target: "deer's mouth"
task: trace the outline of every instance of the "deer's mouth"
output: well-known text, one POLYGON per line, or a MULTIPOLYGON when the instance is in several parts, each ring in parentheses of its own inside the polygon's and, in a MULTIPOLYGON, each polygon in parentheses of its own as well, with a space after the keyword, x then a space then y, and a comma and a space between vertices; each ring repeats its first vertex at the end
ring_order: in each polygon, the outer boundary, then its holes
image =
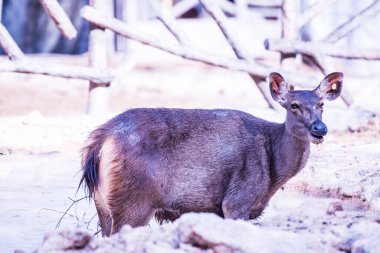
POLYGON ((319 136, 311 133, 309 133, 309 140, 314 144, 318 144, 322 143, 324 139, 323 136, 319 136))

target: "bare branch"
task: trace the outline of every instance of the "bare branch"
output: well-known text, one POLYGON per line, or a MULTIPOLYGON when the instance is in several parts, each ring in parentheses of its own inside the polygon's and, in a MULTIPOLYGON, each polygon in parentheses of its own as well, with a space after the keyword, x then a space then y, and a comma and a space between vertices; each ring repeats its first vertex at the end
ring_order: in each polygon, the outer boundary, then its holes
POLYGON ((114 76, 113 71, 79 66, 74 66, 76 67, 60 64, 36 62, 38 61, 27 59, 29 60, 25 60, 13 61, 0 61, 0 72, 12 72, 23 73, 38 74, 54 76, 58 77, 78 79, 88 80, 92 82, 101 83, 108 83, 112 81, 114 76))
MULTIPOLYGON (((238 59, 247 60, 251 59, 250 55, 244 50, 242 45, 239 45, 238 41, 234 39, 232 29, 228 25, 227 18, 222 11, 213 1, 207 0, 199 0, 205 9, 215 21, 226 39, 231 47, 235 54, 238 59)), ((276 107, 275 103, 271 97, 271 95, 266 92, 268 90, 266 86, 263 90, 263 86, 257 84, 262 80, 255 75, 250 74, 250 76, 253 80, 263 96, 267 103, 269 107, 275 109, 276 107)))
POLYGON ((346 22, 338 27, 334 30, 322 40, 325 42, 335 43, 336 42, 342 38, 346 36, 364 23, 368 21, 372 18, 376 16, 380 11, 380 0, 375 0, 374 2, 354 16, 346 22))
POLYGON ((148 0, 148 2, 152 7, 155 11, 157 15, 157 18, 167 29, 176 39, 180 44, 188 44, 188 38, 184 35, 175 22, 175 18, 165 9, 160 9, 156 1, 154 0, 148 0))
POLYGON ((11 60, 16 60, 24 58, 24 54, 23 53, 11 36, 6 28, 0 23, 0 44, 4 51, 8 56, 11 60))
MULTIPOLYGON (((59 228, 60 225, 65 216, 66 216, 71 208, 77 203, 82 200, 86 199, 86 197, 83 197, 77 200, 74 200, 70 198, 69 198, 72 202, 66 210, 65 213, 64 211, 61 217, 57 223, 56 225, 56 229, 59 228)), ((76 218, 78 219, 77 216, 76 218)))
POLYGON ((120 35, 134 40, 146 45, 148 45, 181 57, 187 59, 197 61, 216 66, 232 70, 245 72, 257 77, 265 79, 270 72, 281 71, 291 83, 303 87, 307 87, 310 85, 315 85, 318 80, 314 76, 300 75, 301 74, 293 75, 292 73, 279 69, 268 67, 252 62, 213 55, 188 46, 178 45, 160 41, 147 35, 137 31, 132 27, 114 18, 105 16, 95 9, 89 6, 84 6, 81 11, 81 15, 84 19, 101 27, 112 30, 120 35))
POLYGON ((236 36, 233 36, 233 29, 231 29, 228 25, 227 17, 225 16, 223 12, 220 8, 214 1, 206 0, 200 0, 200 2, 203 6, 205 9, 215 21, 220 29, 224 36, 227 40, 235 54, 239 59, 243 59, 247 56, 247 52, 243 52, 242 49, 242 45, 238 45, 238 41, 233 39, 236 36))
POLYGON ((266 50, 276 51, 287 54, 294 53, 300 53, 310 55, 321 54, 330 56, 338 58, 353 59, 376 60, 380 60, 380 50, 359 49, 355 48, 342 47, 338 47, 330 43, 316 42, 305 42, 293 40, 279 39, 267 39, 264 43, 266 50))
POLYGON ((309 23, 317 16, 327 9, 338 0, 322 0, 320 1, 319 1, 315 4, 307 9, 299 18, 298 26, 301 28, 309 23))
POLYGON ((64 10, 60 5, 57 0, 40 0, 40 2, 48 15, 49 15, 56 25, 57 27, 64 36, 69 40, 74 38, 77 36, 77 32, 74 26, 67 15, 64 10))

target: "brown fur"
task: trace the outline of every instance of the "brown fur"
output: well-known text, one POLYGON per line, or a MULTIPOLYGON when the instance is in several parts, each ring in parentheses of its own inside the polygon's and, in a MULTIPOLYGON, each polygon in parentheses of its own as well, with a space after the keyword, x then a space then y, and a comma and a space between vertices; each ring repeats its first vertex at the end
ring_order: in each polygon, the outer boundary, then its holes
POLYGON ((89 143, 83 150, 82 159, 83 176, 81 182, 85 182, 90 196, 94 198, 103 235, 108 236, 119 231, 125 223, 134 227, 146 225, 154 214, 159 223, 176 220, 181 214, 189 212, 212 212, 222 217, 236 219, 252 219, 259 216, 274 193, 286 182, 300 171, 306 164, 309 154, 310 142, 321 143, 328 130, 322 121, 322 98, 333 100, 340 94, 342 82, 342 73, 333 73, 326 77, 314 91, 288 91, 288 85, 280 74, 272 73, 269 78, 271 94, 287 111, 286 121, 282 124, 272 123, 240 111, 230 110, 141 109, 132 109, 117 116, 96 129, 90 136, 89 143), (330 82, 338 83, 333 86, 330 82))

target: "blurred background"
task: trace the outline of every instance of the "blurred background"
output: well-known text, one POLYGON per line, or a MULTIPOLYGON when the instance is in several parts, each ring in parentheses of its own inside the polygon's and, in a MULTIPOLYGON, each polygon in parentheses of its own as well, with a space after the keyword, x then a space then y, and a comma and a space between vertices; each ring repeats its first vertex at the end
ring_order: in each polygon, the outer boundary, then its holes
POLYGON ((0 44, 1 48, 0 65, 0 225, 0 251, 5 252, 18 248, 32 251, 42 242, 43 234, 59 225, 83 224, 94 234, 97 230, 97 220, 93 206, 83 202, 66 212, 83 194, 81 190, 76 194, 80 173, 80 151, 88 135, 95 127, 111 117, 128 109, 138 107, 219 108, 238 109, 272 121, 284 122, 285 111, 271 99, 266 78, 273 71, 281 73, 294 89, 314 89, 328 72, 344 72, 343 94, 335 101, 325 103, 324 120, 330 131, 323 145, 312 146, 312 153, 306 168, 274 197, 264 215, 255 225, 297 233, 302 241, 306 235, 330 249, 351 251, 355 240, 370 238, 369 232, 364 227, 369 225, 375 235, 380 235, 379 215, 380 207, 380 29, 380 0, 102 0, 1 0, 0 44))

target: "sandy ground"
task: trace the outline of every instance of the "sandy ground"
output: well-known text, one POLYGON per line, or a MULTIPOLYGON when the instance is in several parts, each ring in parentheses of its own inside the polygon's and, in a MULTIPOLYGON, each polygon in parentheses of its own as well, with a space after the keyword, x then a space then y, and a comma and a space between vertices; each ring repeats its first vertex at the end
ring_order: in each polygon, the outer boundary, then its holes
MULTIPOLYGON (((110 115, 96 118, 83 115, 86 102, 88 86, 86 82, 41 76, 20 75, 0 73, 0 163, 0 252, 11 252, 16 248, 31 251, 41 243, 44 233, 55 228, 62 215, 75 199, 79 199, 84 195, 81 189, 76 196, 80 173, 80 150, 89 132, 109 117, 126 109, 138 107, 226 108, 239 109, 278 123, 284 120, 284 113, 269 110, 258 92, 246 75, 199 64, 180 61, 176 58, 145 47, 140 51, 135 68, 126 74, 125 78, 114 84, 110 90, 110 115)), ((330 242, 343 233, 350 233, 351 227, 367 225, 380 226, 380 125, 379 78, 364 79, 356 76, 347 76, 344 87, 355 95, 355 102, 349 110, 341 101, 326 102, 325 121, 331 131, 323 144, 312 148, 312 153, 306 168, 275 195, 262 217, 253 223, 315 236, 330 242)), ((92 203, 81 201, 71 209, 60 223, 60 227, 81 224, 95 233, 97 229, 95 213, 92 203)), ((84 57, 67 57, 37 56, 48 61, 58 61, 73 64, 85 64, 84 57)), ((121 60, 116 57, 115 63, 121 60)))

